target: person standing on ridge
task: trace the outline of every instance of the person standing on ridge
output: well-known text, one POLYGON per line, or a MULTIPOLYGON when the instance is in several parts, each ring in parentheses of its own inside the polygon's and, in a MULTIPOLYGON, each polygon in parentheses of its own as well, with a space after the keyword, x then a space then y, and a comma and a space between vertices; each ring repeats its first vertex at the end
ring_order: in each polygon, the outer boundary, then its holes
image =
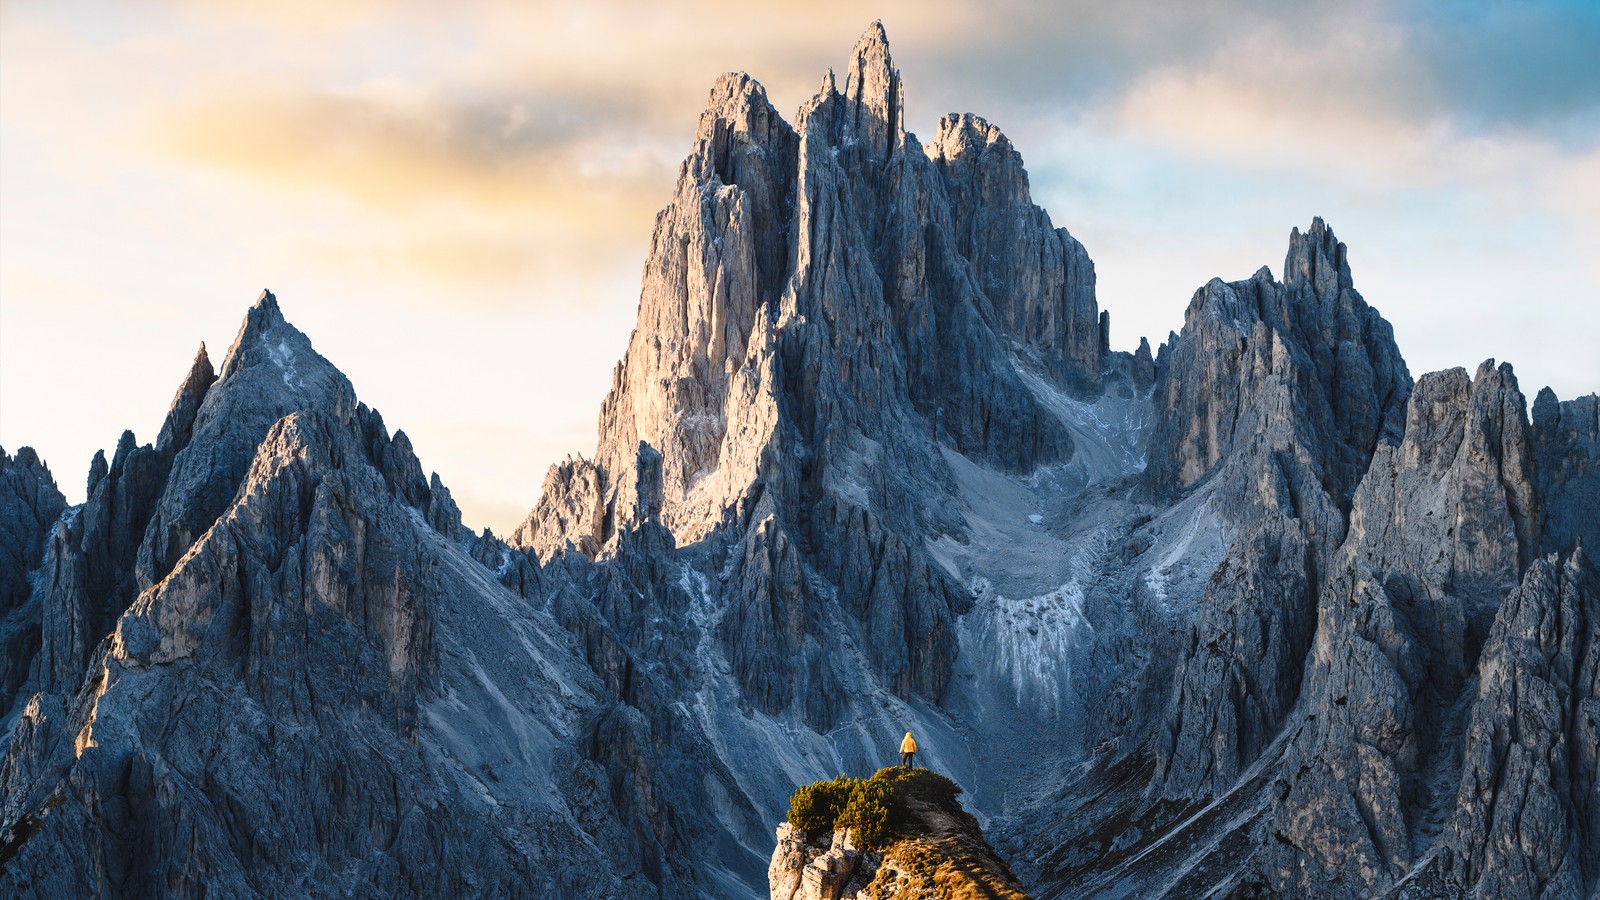
POLYGON ((901 757, 901 766, 905 768, 915 768, 914 758, 917 750, 917 744, 910 731, 907 731, 900 747, 901 757))

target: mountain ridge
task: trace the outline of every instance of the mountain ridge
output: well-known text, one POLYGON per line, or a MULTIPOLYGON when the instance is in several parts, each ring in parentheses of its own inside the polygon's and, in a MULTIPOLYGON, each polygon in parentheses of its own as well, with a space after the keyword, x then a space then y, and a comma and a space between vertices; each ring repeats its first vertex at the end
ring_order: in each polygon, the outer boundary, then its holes
POLYGON ((10 893, 457 893, 750 896, 767 883, 772 824, 799 783, 880 767, 909 728, 1028 887, 1042 896, 1240 894, 1551 896, 1596 889, 1594 710, 1600 709, 1599 597, 1589 550, 1600 537, 1600 398, 1525 400, 1508 364, 1410 376, 1388 325, 1355 289, 1348 250, 1320 218, 1291 233, 1283 273, 1203 285, 1159 351, 1110 352, 1087 250, 1032 202, 1020 156, 998 129, 972 114, 946 116, 926 148, 904 129, 904 87, 877 22, 789 125, 747 74, 719 78, 650 247, 636 327, 599 415, 596 453, 551 467, 544 495, 510 539, 467 532, 447 488, 263 292, 217 371, 201 345, 153 445, 126 435, 91 464, 86 502, 69 508, 31 450, 0 458, 0 520, 11 569, 0 583, 4 761, 0 765, 0 881, 10 893))

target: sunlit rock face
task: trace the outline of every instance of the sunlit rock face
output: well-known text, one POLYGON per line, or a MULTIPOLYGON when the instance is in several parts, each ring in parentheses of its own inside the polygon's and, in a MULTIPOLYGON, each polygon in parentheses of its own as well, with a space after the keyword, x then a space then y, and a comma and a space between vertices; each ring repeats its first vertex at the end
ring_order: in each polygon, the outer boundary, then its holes
POLYGON ((1284 271, 1204 284, 1165 343, 1112 353, 1087 249, 1032 202, 1021 155, 994 124, 968 113, 943 116, 926 147, 906 128, 904 85, 877 23, 788 121, 747 74, 718 79, 649 247, 636 324, 601 410, 595 453, 551 466, 535 509, 509 538, 467 532, 448 490, 264 292, 218 368, 203 349, 184 374, 157 440, 141 446, 131 432, 90 464, 86 503, 69 508, 31 450, 0 456, 0 892, 9 895, 427 895, 745 897, 765 893, 776 823, 796 785, 886 765, 909 729, 922 762, 955 779, 989 839, 1035 896, 1584 896, 1596 892, 1595 787, 1600 400, 1539 393, 1530 410, 1509 364, 1410 376, 1384 318, 1356 291, 1352 253, 1320 219, 1290 233, 1284 271))
POLYGON ((761 86, 745 75, 726 75, 715 85, 671 204, 658 218, 641 294, 639 322, 602 411, 596 457, 552 469, 544 496, 512 542, 546 559, 567 548, 605 559, 646 508, 681 543, 736 547, 731 593, 752 599, 722 622, 720 638, 751 703, 768 714, 803 708, 809 723, 826 728, 841 713, 838 665, 805 649, 808 642, 831 643, 840 630, 859 645, 872 669, 899 696, 938 699, 948 683, 956 647, 954 620, 970 603, 969 591, 930 557, 925 542, 962 533, 960 513, 948 505, 954 482, 940 445, 1007 473, 1024 474, 1073 458, 1072 434, 1024 379, 1023 367, 1069 395, 1092 397, 1101 391, 1102 325, 1093 294, 1093 268, 1081 245, 1031 203, 1020 158, 997 128, 971 116, 947 119, 927 150, 905 129, 903 88, 881 27, 873 26, 858 43, 841 83, 832 70, 790 127, 770 105, 761 86), (641 505, 634 460, 644 444, 661 456, 660 504, 641 505))

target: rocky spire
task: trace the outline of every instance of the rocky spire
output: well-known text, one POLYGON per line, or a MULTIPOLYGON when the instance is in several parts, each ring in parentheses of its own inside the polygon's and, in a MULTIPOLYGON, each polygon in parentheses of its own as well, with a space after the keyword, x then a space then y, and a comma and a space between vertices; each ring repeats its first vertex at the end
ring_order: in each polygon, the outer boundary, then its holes
POLYGON ((954 240, 961 254, 970 261, 976 281, 994 312, 996 330, 1029 348, 1058 380, 1092 391, 1098 384, 1101 358, 1105 355, 1108 328, 1095 300, 1095 269, 1084 247, 1063 228, 1055 228, 1048 213, 1033 203, 1022 157, 999 128, 977 115, 952 113, 943 117, 927 153, 939 173, 950 203, 954 240))
MULTIPOLYGON (((316 408, 349 422, 356 413, 354 390, 348 379, 314 350, 309 339, 285 319, 274 294, 265 289, 249 311, 225 358, 217 377, 205 392, 187 429, 174 425, 174 432, 189 430, 192 450, 179 448, 141 545, 136 570, 141 589, 158 581, 232 501, 257 446, 277 420, 297 410, 316 408)), ((176 413, 196 395, 187 389, 191 381, 202 381, 210 360, 202 352, 180 390, 176 413)))
POLYGON ((1587 548, 1591 561, 1600 548, 1600 516, 1594 512, 1600 508, 1600 395, 1592 394, 1561 402, 1548 386, 1539 391, 1533 407, 1533 441, 1543 520, 1540 524, 1541 554, 1570 552, 1577 542, 1587 548))
POLYGON ((157 441, 157 448, 173 453, 187 445, 191 437, 195 418, 207 391, 217 378, 203 341, 188 373, 175 395, 157 441))
POLYGON ((1286 255, 1283 272, 1285 284, 1291 288, 1304 282, 1319 297, 1336 298, 1340 290, 1351 290, 1353 286, 1345 243, 1340 242, 1321 217, 1314 217, 1310 227, 1304 234, 1296 227, 1291 231, 1289 248, 1286 255))
POLYGON ((867 148, 868 159, 884 162, 905 145, 905 131, 903 116, 904 95, 899 73, 892 63, 887 36, 881 21, 873 21, 854 47, 847 71, 844 97, 847 104, 845 139, 857 141, 867 148))
POLYGON ((12 456, 0 447, 0 717, 6 713, 33 660, 39 642, 39 604, 30 602, 33 596, 31 574, 41 565, 51 532, 66 507, 65 499, 58 489, 49 470, 31 447, 23 446, 12 456))
POLYGON ((1240 446, 1249 445, 1256 419, 1246 416, 1258 379, 1240 364, 1248 358, 1247 347, 1257 340, 1281 340, 1293 367, 1297 409, 1292 419, 1275 426, 1302 429, 1307 450, 1320 459, 1317 476, 1336 503, 1345 508, 1379 438, 1398 443, 1411 381, 1388 322, 1353 289, 1346 249, 1319 217, 1307 232, 1291 231, 1284 283, 1277 282, 1265 266, 1247 281, 1228 283, 1215 279, 1196 293, 1185 313, 1185 326, 1158 389, 1158 424, 1152 443, 1149 474, 1169 490, 1190 487, 1211 471, 1240 446))
POLYGON ((27 599, 29 592, 27 576, 40 562, 46 533, 65 507, 65 502, 48 468, 31 447, 23 446, 13 457, 0 447, 0 619, 27 599))
POLYGON ((638 506, 637 450, 643 441, 661 452, 661 521, 685 542, 703 536, 749 488, 777 417, 766 395, 771 373, 751 363, 764 353, 759 346, 760 319, 771 317, 792 265, 790 234, 798 137, 771 106, 761 85, 741 72, 721 76, 711 90, 690 155, 681 166, 674 196, 658 218, 641 285, 637 326, 600 413, 595 459, 552 468, 543 498, 512 539, 547 556, 571 544, 587 553, 600 553, 632 522, 638 506))

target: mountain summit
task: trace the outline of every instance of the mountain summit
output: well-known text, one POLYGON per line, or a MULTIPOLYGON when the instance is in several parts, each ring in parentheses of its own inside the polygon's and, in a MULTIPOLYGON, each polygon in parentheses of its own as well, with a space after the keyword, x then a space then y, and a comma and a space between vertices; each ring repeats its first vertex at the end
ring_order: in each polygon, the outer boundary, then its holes
MULTIPOLYGON (((799 786, 880 770, 914 731, 917 762, 954 781, 966 812, 946 811, 1005 886, 1043 896, 1567 897, 1600 890, 1600 725, 1600 465, 1600 396, 1561 401, 1545 388, 1530 410, 1509 364, 1410 375, 1386 320, 1356 289, 1354 255, 1322 220, 1291 232, 1283 271, 1201 285, 1165 343, 1112 352, 1088 251, 1032 201, 1022 157, 996 125, 970 113, 944 116, 926 147, 906 128, 903 84, 878 22, 788 122, 747 74, 718 78, 652 239, 633 332, 601 410, 595 451, 550 468, 541 499, 509 538, 467 532, 446 486, 263 291, 218 369, 203 348, 187 368, 154 444, 127 433, 89 465, 87 502, 70 507, 33 451, 0 452, 0 886, 5 895, 747 897, 769 891, 769 868, 792 895, 824 851, 772 836, 799 786)), ((872 878, 944 871, 961 856, 910 845, 872 878)))

